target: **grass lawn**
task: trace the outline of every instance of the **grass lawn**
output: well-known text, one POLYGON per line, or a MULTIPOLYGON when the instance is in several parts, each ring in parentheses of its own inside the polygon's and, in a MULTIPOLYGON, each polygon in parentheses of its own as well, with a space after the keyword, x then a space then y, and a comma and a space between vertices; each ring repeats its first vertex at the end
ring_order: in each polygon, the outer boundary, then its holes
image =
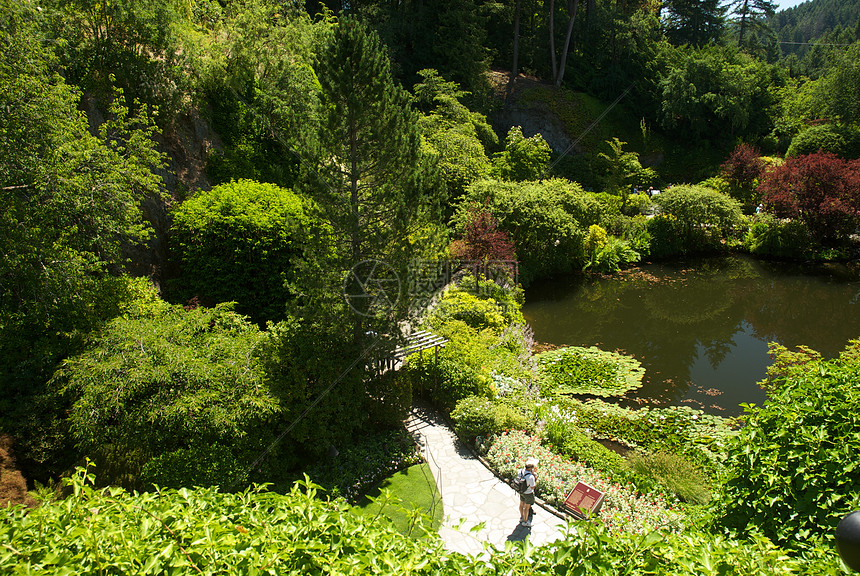
POLYGON ((441 498, 428 464, 420 463, 400 471, 385 479, 366 496, 353 508, 355 512, 369 518, 381 516, 390 519, 399 532, 406 534, 410 531, 410 511, 420 511, 431 520, 430 528, 434 531, 438 529, 441 523, 443 513, 441 498), (389 492, 391 497, 387 503, 379 497, 383 489, 389 492), (376 498, 377 502, 371 501, 369 497, 376 498))

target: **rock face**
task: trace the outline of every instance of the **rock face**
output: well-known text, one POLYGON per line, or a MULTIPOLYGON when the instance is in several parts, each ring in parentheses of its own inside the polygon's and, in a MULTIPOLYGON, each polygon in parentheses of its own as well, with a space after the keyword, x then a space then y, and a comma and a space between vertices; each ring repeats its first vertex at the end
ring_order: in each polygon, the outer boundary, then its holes
POLYGON ((195 109, 173 119, 158 141, 159 150, 166 155, 167 167, 158 173, 163 178, 169 199, 166 203, 158 199, 146 199, 142 205, 144 216, 155 230, 144 247, 127 246, 126 253, 130 260, 129 273, 138 276, 148 276, 160 293, 164 278, 172 275, 168 269, 167 239, 170 223, 169 208, 172 202, 200 189, 207 190, 212 187, 205 171, 206 161, 211 150, 222 148, 221 140, 195 109))
MULTIPOLYGON (((512 126, 521 126, 524 137, 530 137, 540 133, 555 153, 567 152, 572 142, 571 138, 566 134, 562 121, 552 112, 541 107, 531 107, 527 108, 521 107, 515 102, 509 101, 504 108, 492 114, 490 119, 502 142, 512 126)), ((575 145, 573 151, 578 153, 582 151, 575 145)))
MULTIPOLYGON (((222 149, 222 141, 196 109, 173 118, 156 141, 159 151, 165 154, 166 167, 157 172, 163 179, 168 199, 147 198, 142 201, 143 217, 152 225, 153 233, 144 245, 130 245, 124 247, 124 254, 130 261, 126 268, 133 276, 147 276, 159 290, 166 275, 167 259, 167 236, 170 225, 169 207, 173 202, 196 190, 212 188, 205 171, 206 161, 212 149, 222 149)), ((97 134, 99 126, 105 121, 103 103, 89 94, 82 98, 81 107, 86 114, 91 133, 97 134)))
POLYGON ((502 143, 511 127, 520 126, 525 137, 530 137, 540 133, 555 153, 580 153, 584 150, 579 145, 569 149, 574 139, 566 131, 562 120, 544 104, 538 101, 532 101, 527 105, 520 104, 520 99, 524 92, 537 86, 547 86, 537 79, 521 75, 511 84, 509 72, 497 70, 490 72, 489 79, 497 100, 502 105, 488 116, 502 143))

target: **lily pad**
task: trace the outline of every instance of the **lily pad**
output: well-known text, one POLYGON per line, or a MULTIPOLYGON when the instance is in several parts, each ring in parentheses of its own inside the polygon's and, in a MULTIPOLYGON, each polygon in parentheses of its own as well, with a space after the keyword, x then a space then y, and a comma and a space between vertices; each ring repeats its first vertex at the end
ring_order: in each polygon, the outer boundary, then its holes
POLYGON ((539 371, 542 393, 549 395, 584 395, 605 397, 620 396, 631 390, 641 387, 645 371, 638 360, 632 357, 612 352, 603 351, 595 347, 566 347, 536 355, 539 371))

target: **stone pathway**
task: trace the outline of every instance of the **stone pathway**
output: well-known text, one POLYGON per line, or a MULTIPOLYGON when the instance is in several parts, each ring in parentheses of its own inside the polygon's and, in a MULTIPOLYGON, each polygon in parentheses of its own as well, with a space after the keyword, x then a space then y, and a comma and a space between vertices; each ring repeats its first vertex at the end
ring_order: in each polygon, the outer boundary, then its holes
POLYGON ((435 412, 425 406, 415 405, 412 409, 406 423, 408 429, 417 440, 429 464, 442 497, 444 517, 439 533, 448 549, 470 555, 480 555, 484 550, 484 542, 503 550, 506 541, 528 540, 535 545, 546 544, 562 537, 565 521, 539 506, 533 507, 535 513, 532 528, 519 526, 518 495, 510 486, 498 478, 462 443, 435 412), (472 528, 482 523, 483 527, 472 533, 472 528))

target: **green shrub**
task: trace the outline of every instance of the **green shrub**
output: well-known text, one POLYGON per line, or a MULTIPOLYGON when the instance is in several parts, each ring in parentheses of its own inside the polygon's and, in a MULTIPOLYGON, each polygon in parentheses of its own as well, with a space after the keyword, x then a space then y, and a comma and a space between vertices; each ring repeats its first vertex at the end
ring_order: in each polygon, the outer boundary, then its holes
POLYGON ((648 219, 643 215, 639 215, 632 217, 623 216, 615 223, 620 229, 612 232, 627 242, 630 248, 640 254, 640 257, 650 255, 651 237, 648 228, 648 219))
POLYGON ((721 417, 704 413, 685 406, 665 408, 644 408, 633 410, 598 400, 583 402, 565 399, 562 403, 572 419, 591 437, 615 441, 634 448, 640 448, 654 452, 662 451, 683 454, 710 472, 720 471, 727 443, 736 433, 732 427, 732 421, 721 417))
POLYGON ((654 480, 684 501, 693 504, 705 504, 711 500, 711 494, 705 474, 693 463, 682 456, 673 453, 663 452, 647 453, 637 452, 627 456, 630 467, 636 474, 654 480))
POLYGON ((412 405, 413 397, 412 382, 408 375, 402 371, 389 370, 383 374, 373 376, 364 382, 369 401, 367 406, 369 425, 385 429, 398 427, 406 418, 412 405))
POLYGON ((308 232, 314 225, 305 208, 306 201, 289 190, 273 185, 244 180, 218 185, 208 191, 199 191, 173 211, 173 223, 170 234, 171 256, 180 269, 180 276, 170 284, 174 297, 184 303, 196 295, 205 306, 234 301, 238 312, 251 316, 254 321, 263 324, 268 320, 276 321, 285 318, 287 301, 293 296, 287 284, 292 263, 301 257, 308 232))
POLYGON ((644 214, 649 210, 652 205, 652 200, 647 194, 643 193, 632 194, 627 197, 627 202, 622 211, 624 215, 631 217, 644 214))
POLYGON ((581 462, 604 473, 612 479, 618 481, 625 479, 629 476, 629 470, 624 457, 596 442, 580 431, 574 431, 565 437, 559 446, 563 454, 573 459, 581 462))
POLYGON ((640 363, 634 358, 600 350, 596 348, 568 347, 538 354, 536 358, 539 368, 539 374, 542 390, 548 395, 568 395, 572 394, 604 396, 616 396, 641 386, 644 373, 640 363))
POLYGON ((514 242, 516 253, 520 260, 520 281, 525 284, 535 278, 558 272, 569 272, 581 266, 584 261, 582 244, 585 229, 590 225, 600 223, 602 216, 602 207, 592 194, 585 192, 578 184, 560 179, 551 179, 538 182, 506 182, 491 180, 479 181, 468 187, 464 200, 458 207, 452 221, 453 227, 458 231, 465 225, 470 211, 476 205, 488 210, 499 222, 499 228, 509 233, 514 242))
POLYGON ((602 473, 614 481, 621 482, 631 479, 630 470, 624 457, 608 449, 588 436, 572 422, 556 417, 548 417, 543 430, 543 437, 554 446, 556 451, 572 460, 580 462, 602 473))
POLYGON ((755 218, 744 239, 744 245, 750 253, 759 256, 782 258, 796 258, 803 259, 811 257, 816 251, 817 243, 805 223, 799 219, 778 219, 768 214, 758 214, 755 218))
POLYGON ((775 364, 788 368, 769 374, 769 395, 763 406, 745 406, 745 424, 734 441, 728 446, 730 478, 723 488, 718 505, 721 525, 747 532, 756 531, 790 548, 808 548, 829 539, 837 523, 845 514, 860 507, 860 464, 856 457, 860 450, 860 386, 860 340, 853 340, 839 357, 833 360, 811 359, 791 368, 797 357, 780 358, 788 352, 784 348, 772 349, 776 357, 775 364))
POLYGON ((492 173, 503 180, 524 181, 538 180, 546 176, 552 151, 540 133, 528 138, 524 137, 521 127, 515 126, 510 128, 505 141, 505 149, 501 152, 495 154, 492 163, 492 173))
POLYGON ((599 204, 601 208, 601 215, 603 219, 613 218, 621 213, 622 198, 618 195, 605 192, 591 193, 591 195, 599 204))
POLYGON ((437 360, 431 352, 422 354, 413 354, 407 359, 405 368, 412 380, 413 389, 417 390, 420 395, 431 400, 435 405, 447 412, 451 411, 461 399, 471 396, 491 396, 491 390, 489 377, 459 359, 449 357, 443 354, 437 360))
POLYGON ((794 136, 786 153, 786 157, 799 156, 816 153, 820 151, 833 153, 845 159, 856 158, 860 153, 860 129, 854 127, 830 124, 820 124, 822 125, 809 126, 794 136))
POLYGON ((504 315, 498 302, 492 298, 481 299, 467 292, 454 288, 446 291, 443 295, 441 300, 431 313, 428 319, 429 324, 437 328, 450 320, 460 320, 470 327, 479 330, 488 329, 499 331, 506 323, 504 315))
POLYGON ((525 324, 521 309, 525 298, 523 289, 519 284, 512 286, 508 284, 503 286, 492 280, 481 277, 477 278, 471 274, 465 274, 457 284, 457 288, 483 299, 491 299, 497 302, 503 315, 506 324, 525 324))
POLYGON ((591 225, 588 230, 585 241, 585 252, 587 260, 582 269, 602 273, 613 273, 619 271, 622 265, 637 262, 641 256, 624 240, 607 235, 606 231, 598 225, 591 225))
POLYGON ((531 431, 534 427, 532 420, 509 405, 483 397, 470 396, 459 401, 451 414, 456 434, 466 441, 472 441, 479 436, 485 437, 510 429, 531 431))
MULTIPOLYGON (((442 576, 504 574, 586 574, 593 576, 643 575, 687 576, 698 574, 777 576, 789 574, 842 575, 845 570, 830 543, 812 549, 800 556, 791 556, 758 533, 743 539, 690 527, 679 532, 641 530, 649 523, 641 521, 652 506, 632 506, 620 511, 614 524, 579 522, 551 545, 536 547, 511 546, 480 557, 445 552, 440 538, 408 538, 377 518, 362 518, 339 502, 320 498, 314 483, 298 482, 283 495, 257 487, 239 494, 223 494, 212 488, 134 493, 115 488, 105 491, 93 488, 93 476, 80 469, 69 481, 69 497, 30 509, 15 507, 0 509, 0 541, 5 551, 0 557, 0 572, 7 574, 34 572, 51 576, 73 573, 85 576, 108 573, 215 573, 227 576, 247 575, 250 567, 267 566, 273 574, 303 574, 311 568, 320 573, 351 574, 361 571, 387 576, 404 575, 404 567, 418 567, 410 573, 442 576)), ((627 495, 610 486, 617 495, 627 495)))
MULTIPOLYGON (((679 185, 669 188, 653 199, 659 208, 660 213, 673 216, 676 220, 672 222, 672 231, 679 235, 680 252, 685 254, 718 250, 728 235, 740 222, 742 213, 740 203, 732 198, 706 187, 690 185, 679 185)), ((660 251, 668 255, 671 251, 662 247, 660 251)), ((659 236, 652 230, 652 238, 655 239, 659 236)), ((654 253, 654 242, 652 242, 652 256, 654 253)))
POLYGON ((650 255, 657 259, 673 257, 682 254, 686 250, 681 233, 681 225, 678 219, 674 215, 668 214, 657 214, 647 221, 646 230, 649 237, 649 243, 650 255))
POLYGON ((231 487, 242 487, 246 486, 248 471, 247 467, 248 459, 244 462, 235 456, 230 446, 214 444, 206 446, 196 446, 189 448, 181 448, 171 452, 158 455, 143 465, 141 472, 141 483, 147 487, 156 485, 163 488, 177 488, 199 486, 221 486, 225 491, 231 487))

